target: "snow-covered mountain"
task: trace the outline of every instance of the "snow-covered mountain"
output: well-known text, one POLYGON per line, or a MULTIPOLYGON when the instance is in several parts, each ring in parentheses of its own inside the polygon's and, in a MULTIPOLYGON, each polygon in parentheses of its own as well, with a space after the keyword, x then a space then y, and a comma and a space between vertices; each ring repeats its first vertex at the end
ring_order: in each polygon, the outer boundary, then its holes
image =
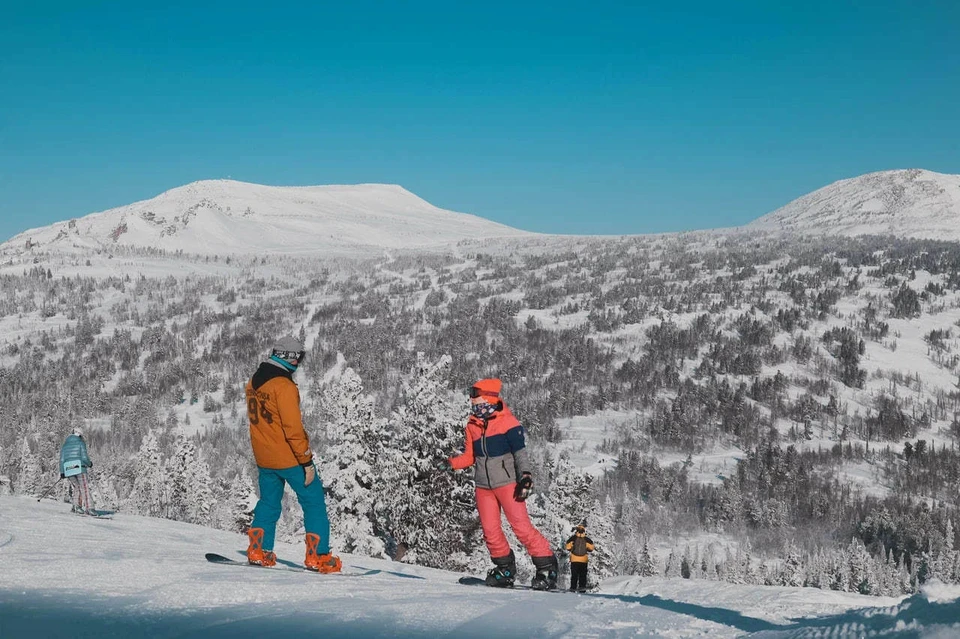
POLYGON ((943 174, 919 169, 876 172, 836 182, 793 201, 747 225, 747 229, 786 231, 806 234, 873 235, 893 235, 901 237, 960 241, 960 175, 943 174))
MULTIPOLYGON (((881 598, 808 588, 737 585, 709 580, 616 577, 603 581, 597 594, 582 595, 460 586, 457 573, 344 554, 344 572, 380 571, 366 576, 316 575, 282 570, 210 565, 202 557, 207 551, 240 558, 247 541, 243 535, 188 524, 118 513, 109 521, 69 514, 69 504, 0 495, 0 638, 13 639, 40 637, 170 637, 210 639, 269 636, 393 637, 659 637, 678 639, 689 637, 786 639, 804 637, 957 637, 959 588, 932 584, 910 598, 881 598)), ((303 546, 279 543, 276 548, 281 561, 300 562, 303 546)))
POLYGON ((151 199, 21 233, 0 246, 4 248, 34 246, 44 249, 65 250, 101 249, 116 246, 147 247, 197 254, 319 254, 365 249, 402 249, 449 245, 465 239, 524 236, 528 233, 472 215, 448 211, 434 206, 397 185, 375 184, 292 187, 274 187, 227 180, 206 180, 175 188, 151 199))

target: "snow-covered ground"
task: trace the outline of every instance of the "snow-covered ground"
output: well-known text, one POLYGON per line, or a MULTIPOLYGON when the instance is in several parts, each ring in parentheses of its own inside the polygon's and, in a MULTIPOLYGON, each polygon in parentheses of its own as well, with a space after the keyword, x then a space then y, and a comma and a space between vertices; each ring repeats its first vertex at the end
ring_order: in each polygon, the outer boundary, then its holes
MULTIPOLYGON (((207 551, 241 558, 246 539, 239 535, 186 524, 119 513, 107 521, 69 514, 68 504, 3 495, 0 508, 0 638, 56 637, 221 638, 280 636, 369 637, 696 637, 781 639, 807 637, 960 637, 960 587, 933 586, 906 600, 882 599, 814 589, 748 586, 697 580, 621 577, 605 580, 596 594, 547 593, 499 590, 457 585, 459 574, 356 556, 343 555, 346 570, 381 569, 379 574, 356 577, 213 565, 202 559, 207 551)), ((302 546, 277 545, 281 560, 302 560, 302 546)))

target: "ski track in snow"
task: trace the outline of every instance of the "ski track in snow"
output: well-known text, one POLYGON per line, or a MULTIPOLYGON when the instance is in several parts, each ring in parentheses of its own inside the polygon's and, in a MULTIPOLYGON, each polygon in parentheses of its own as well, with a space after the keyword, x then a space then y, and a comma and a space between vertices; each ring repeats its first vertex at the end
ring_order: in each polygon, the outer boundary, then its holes
MULTIPOLYGON (((943 586, 904 600, 876 598, 812 589, 745 586, 709 581, 615 577, 602 582, 600 592, 583 595, 483 588, 456 584, 460 574, 365 557, 343 556, 345 569, 393 571, 353 578, 217 565, 203 559, 206 551, 241 557, 245 536, 176 522, 119 513, 110 521, 70 515, 68 504, 3 495, 0 500, 0 638, 51 637, 169 639, 229 639, 311 633, 334 637, 444 637, 463 639, 487 637, 695 637, 781 639, 880 637, 960 637, 960 588, 943 586)), ((303 546, 278 544, 277 553, 286 561, 300 561, 303 546)))

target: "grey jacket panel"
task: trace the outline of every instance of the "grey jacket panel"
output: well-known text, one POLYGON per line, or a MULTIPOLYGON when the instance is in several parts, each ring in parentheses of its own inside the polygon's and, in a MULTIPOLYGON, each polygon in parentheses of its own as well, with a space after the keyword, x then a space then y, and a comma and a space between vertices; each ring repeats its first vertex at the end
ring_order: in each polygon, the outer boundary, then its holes
POLYGON ((523 429, 519 424, 505 434, 496 435, 488 439, 482 437, 479 443, 481 448, 480 455, 475 450, 475 482, 478 487, 492 489, 516 483, 519 477, 525 472, 530 472, 530 458, 523 441, 523 429))
MULTIPOLYGON (((493 489, 506 485, 515 484, 519 475, 523 471, 518 471, 516 461, 517 453, 509 453, 494 457, 477 457, 474 464, 475 472, 475 482, 477 487, 493 489)), ((519 451, 525 455, 526 451, 519 451)))

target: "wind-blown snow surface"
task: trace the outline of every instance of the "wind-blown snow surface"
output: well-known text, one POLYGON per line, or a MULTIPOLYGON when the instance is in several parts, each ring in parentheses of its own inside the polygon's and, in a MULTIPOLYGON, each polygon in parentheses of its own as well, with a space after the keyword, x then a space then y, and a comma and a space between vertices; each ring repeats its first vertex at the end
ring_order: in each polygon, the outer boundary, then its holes
POLYGON ((879 172, 839 181, 804 196, 747 225, 747 229, 785 231, 809 234, 872 235, 894 235, 902 237, 960 241, 960 175, 942 174, 918 169, 879 172))
MULTIPOLYGON (((67 504, 22 497, 0 496, 0 637, 7 639, 58 637, 107 637, 232 639, 257 636, 402 637, 695 637, 784 639, 806 637, 960 637, 960 589, 942 586, 902 601, 810 589, 749 586, 694 580, 624 577, 605 580, 598 595, 499 590, 457 585, 458 574, 344 554, 345 570, 382 569, 380 574, 358 577, 317 575, 277 570, 211 565, 202 558, 207 551, 241 558, 245 539, 239 535, 186 524, 117 513, 111 521, 71 515, 67 504)), ((280 559, 300 561, 303 547, 278 544, 280 559)))
POLYGON ((529 234, 476 216, 439 209, 397 185, 372 184, 337 186, 275 187, 225 180, 210 180, 191 183, 168 191, 151 199, 22 233, 1 246, 21 249, 27 245, 62 250, 102 249, 117 246, 132 246, 200 254, 272 254, 345 252, 370 247, 381 249, 410 249, 452 244, 465 239, 524 236, 529 234))

